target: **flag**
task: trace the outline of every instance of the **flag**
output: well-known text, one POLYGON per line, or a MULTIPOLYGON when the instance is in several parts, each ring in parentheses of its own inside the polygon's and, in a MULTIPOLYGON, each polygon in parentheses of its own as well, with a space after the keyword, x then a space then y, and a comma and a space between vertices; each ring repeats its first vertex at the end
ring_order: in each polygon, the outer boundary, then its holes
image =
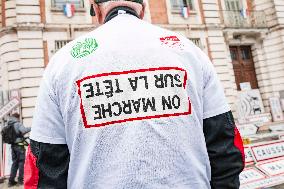
POLYGON ((182 15, 184 18, 188 18, 189 16, 188 12, 189 14, 188 9, 187 7, 186 7, 182 7, 182 15))
POLYGON ((75 8, 74 4, 66 3, 63 7, 65 16, 69 17, 67 18, 73 17, 75 12, 75 8))
POLYGON ((189 5, 187 8, 188 15, 189 17, 191 13, 190 10, 191 12, 191 7, 189 5))
POLYGON ((246 12, 247 12, 247 16, 250 16, 251 13, 249 9, 247 9, 246 12))
POLYGON ((242 17, 246 19, 248 15, 247 13, 248 13, 246 9, 244 7, 243 10, 242 8, 240 12, 242 17))

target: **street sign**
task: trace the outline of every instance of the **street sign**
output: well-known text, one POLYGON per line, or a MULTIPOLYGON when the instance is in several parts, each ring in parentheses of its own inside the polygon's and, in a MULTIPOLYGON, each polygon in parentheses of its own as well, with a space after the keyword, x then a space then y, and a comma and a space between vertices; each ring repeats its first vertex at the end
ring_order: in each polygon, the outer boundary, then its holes
MULTIPOLYGON (((16 99, 21 99, 20 90, 16 89, 12 90, 9 92, 9 99, 18 98, 16 99)), ((10 112, 11 114, 18 113, 20 116, 21 114, 21 108, 19 105, 18 107, 14 109, 10 112)))
POLYGON ((282 175, 278 176, 277 176, 264 179, 259 179, 261 180, 256 181, 241 185, 240 188, 241 189, 256 189, 270 187, 278 185, 283 183, 284 181, 284 176, 282 175))
POLYGON ((256 134, 258 129, 254 124, 244 124, 242 125, 237 125, 237 127, 242 137, 256 134))
POLYGON ((257 169, 253 167, 245 169, 244 170, 240 175, 239 177, 240 181, 241 184, 245 184, 256 181, 263 179, 267 178, 266 177, 262 172, 257 169))
POLYGON ((4 164, 3 168, 4 176, 8 176, 10 175, 11 167, 13 162, 12 161, 11 145, 9 144, 4 144, 3 147, 4 147, 3 150, 4 154, 3 155, 3 166, 4 164))
POLYGON ((246 165, 250 165, 254 163, 254 160, 252 152, 250 147, 246 146, 244 147, 245 159, 245 163, 246 165))
POLYGON ((20 103, 19 99, 15 98, 12 99, 5 105, 0 109, 0 119, 1 119, 8 114, 15 108, 20 104, 20 103))
POLYGON ((274 124, 270 126, 269 125, 269 129, 273 132, 282 131, 284 131, 284 122, 282 122, 280 123, 274 124))
POLYGON ((280 99, 277 97, 272 97, 270 98, 269 99, 270 104, 273 120, 274 121, 282 121, 284 120, 284 116, 281 105, 280 99))
POLYGON ((277 159, 271 160, 256 164, 257 169, 258 168, 265 173, 270 176, 284 175, 284 158, 279 158, 277 159))
POLYGON ((277 158, 284 156, 284 141, 282 140, 278 141, 266 142, 265 143, 259 144, 252 146, 251 145, 251 149, 255 158, 256 161, 258 162, 272 159, 277 158))

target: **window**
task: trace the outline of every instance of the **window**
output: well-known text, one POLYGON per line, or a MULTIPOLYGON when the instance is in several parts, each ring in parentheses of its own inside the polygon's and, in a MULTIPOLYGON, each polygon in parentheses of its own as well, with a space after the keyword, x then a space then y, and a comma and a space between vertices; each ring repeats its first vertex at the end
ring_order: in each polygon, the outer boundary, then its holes
POLYGON ((173 10, 181 10, 181 8, 186 7, 187 7, 191 10, 192 10, 194 9, 193 4, 193 2, 192 4, 193 0, 171 0, 172 11, 173 10))
POLYGON ((55 47, 54 52, 56 52, 66 45, 66 44, 70 42, 72 40, 56 40, 55 43, 55 47))
POLYGON ((64 4, 69 3, 74 4, 75 8, 84 8, 84 0, 52 0, 52 7, 58 8, 62 9, 64 4))
POLYGON ((227 0, 225 1, 226 9, 232 11, 237 11, 241 10, 241 4, 240 0, 227 0))
POLYGON ((191 41, 197 46, 201 49, 203 49, 202 44, 200 38, 189 38, 190 42, 191 41))
POLYGON ((231 48, 230 51, 231 59, 235 61, 237 61, 237 51, 236 50, 231 48))
POLYGON ((241 51, 242 59, 245 60, 250 60, 251 58, 250 52, 250 48, 242 48, 241 51))

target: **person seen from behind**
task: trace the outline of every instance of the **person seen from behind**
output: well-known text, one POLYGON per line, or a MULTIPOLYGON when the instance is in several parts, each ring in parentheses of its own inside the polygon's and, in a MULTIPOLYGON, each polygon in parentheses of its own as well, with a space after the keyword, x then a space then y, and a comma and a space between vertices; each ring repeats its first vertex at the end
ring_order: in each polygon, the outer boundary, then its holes
POLYGON ((141 0, 90 0, 91 8, 91 15, 95 17, 100 25, 97 29, 71 42, 54 55, 45 71, 38 98, 32 125, 31 142, 26 163, 29 174, 25 174, 25 187, 67 189, 114 189, 119 188, 140 189, 236 189, 240 187, 239 176, 244 167, 244 158, 242 141, 213 65, 203 52, 184 36, 143 21, 146 3, 141 0))

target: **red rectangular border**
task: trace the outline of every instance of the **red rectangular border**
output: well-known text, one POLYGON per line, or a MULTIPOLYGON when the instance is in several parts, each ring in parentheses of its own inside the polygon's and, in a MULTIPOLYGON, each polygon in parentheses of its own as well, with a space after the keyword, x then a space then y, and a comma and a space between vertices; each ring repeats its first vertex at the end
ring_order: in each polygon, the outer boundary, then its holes
POLYGON ((253 148, 263 146, 267 146, 273 144, 281 143, 284 142, 284 140, 282 140, 280 141, 274 142, 261 144, 257 145, 255 145, 251 146, 251 149, 255 159, 257 162, 261 162, 269 160, 274 159, 281 157, 283 156, 281 155, 275 157, 262 160, 258 160, 256 157, 255 152, 254 154, 253 148))
POLYGON ((123 75, 131 73, 147 72, 151 72, 159 70, 176 70, 183 71, 185 72, 184 81, 184 89, 186 89, 187 80, 188 76, 187 75, 187 71, 181 68, 177 67, 161 67, 157 68, 153 68, 143 69, 132 70, 117 72, 112 72, 99 74, 88 76, 76 81, 77 86, 78 88, 78 92, 80 99, 80 108, 83 121, 85 128, 100 127, 118 123, 122 123, 132 121, 142 120, 149 119, 159 118, 177 116, 186 115, 190 115, 191 113, 191 103, 189 97, 188 99, 189 103, 189 107, 187 112, 170 114, 165 114, 153 116, 149 116, 132 118, 121 120, 114 121, 93 125, 88 125, 87 122, 85 112, 83 106, 81 94, 80 84, 85 80, 93 78, 110 76, 111 75, 123 75))

